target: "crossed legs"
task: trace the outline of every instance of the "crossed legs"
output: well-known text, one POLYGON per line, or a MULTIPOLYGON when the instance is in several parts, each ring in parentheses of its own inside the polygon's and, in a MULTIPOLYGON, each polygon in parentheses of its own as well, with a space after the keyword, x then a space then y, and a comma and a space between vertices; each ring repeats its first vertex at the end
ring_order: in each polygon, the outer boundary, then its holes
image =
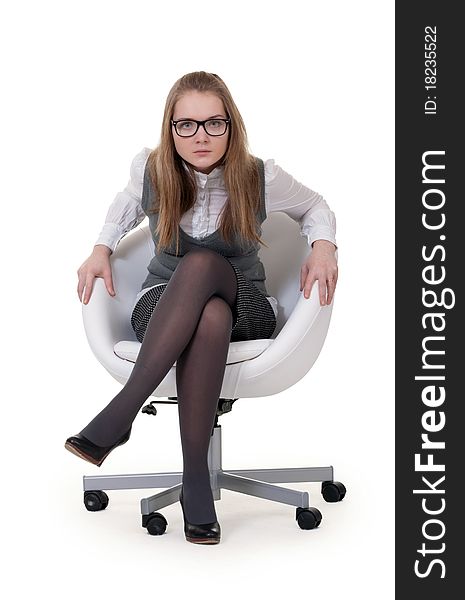
POLYGON ((109 446, 116 442, 129 428, 143 404, 156 388, 176 361, 176 376, 180 430, 184 464, 183 479, 184 504, 187 520, 197 524, 210 523, 217 520, 210 484, 207 454, 223 379, 233 320, 232 313, 237 293, 237 282, 234 268, 219 254, 207 248, 188 251, 180 261, 152 314, 134 367, 124 387, 114 398, 80 433, 96 445, 109 446))

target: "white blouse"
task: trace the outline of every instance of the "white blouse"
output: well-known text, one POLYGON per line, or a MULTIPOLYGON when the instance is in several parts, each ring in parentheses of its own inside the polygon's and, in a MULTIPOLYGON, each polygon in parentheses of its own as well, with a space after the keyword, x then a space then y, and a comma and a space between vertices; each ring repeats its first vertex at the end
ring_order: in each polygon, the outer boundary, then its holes
MULTIPOLYGON (((302 236, 306 237, 310 246, 317 239, 327 240, 337 246, 335 237, 336 227, 335 216, 322 196, 301 184, 276 164, 272 158, 264 162, 265 172, 265 205, 267 214, 279 211, 284 212, 299 223, 302 236)), ((117 194, 108 210, 104 226, 95 244, 102 244, 114 251, 120 240, 131 230, 141 223, 146 216, 141 205, 145 164, 152 149, 144 147, 133 159, 130 169, 130 179, 125 189, 117 194)), ((187 234, 198 239, 213 233, 219 226, 217 221, 223 206, 227 199, 223 176, 223 167, 219 166, 208 174, 195 171, 198 194, 194 206, 183 214, 179 224, 187 234)), ((277 316, 277 300, 271 296, 267 298, 277 316)), ((143 294, 152 288, 142 289, 136 296, 134 306, 143 294)))

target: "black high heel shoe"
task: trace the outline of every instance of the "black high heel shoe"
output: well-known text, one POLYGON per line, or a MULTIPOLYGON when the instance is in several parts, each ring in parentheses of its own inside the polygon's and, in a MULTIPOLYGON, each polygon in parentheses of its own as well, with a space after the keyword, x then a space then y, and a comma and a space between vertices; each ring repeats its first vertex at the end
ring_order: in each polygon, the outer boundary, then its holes
POLYGON ((221 530, 218 521, 206 524, 193 524, 188 522, 185 515, 183 503, 183 491, 181 487, 179 499, 182 507, 184 522, 184 529, 186 540, 193 543, 202 544, 217 544, 220 542, 221 534, 221 530))
POLYGON ((132 424, 128 431, 113 445, 106 447, 97 446, 89 440, 80 434, 78 434, 67 439, 65 443, 65 448, 79 457, 95 465, 100 467, 103 462, 113 449, 127 442, 130 437, 132 426, 132 424))

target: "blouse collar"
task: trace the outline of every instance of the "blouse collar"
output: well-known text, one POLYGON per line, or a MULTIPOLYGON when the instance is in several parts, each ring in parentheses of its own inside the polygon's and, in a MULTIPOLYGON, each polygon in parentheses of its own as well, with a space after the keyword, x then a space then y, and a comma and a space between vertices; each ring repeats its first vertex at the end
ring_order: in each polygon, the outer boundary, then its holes
MULTIPOLYGON (((196 178, 197 183, 202 187, 206 186, 207 182, 209 183, 218 181, 222 181, 223 177, 224 167, 221 165, 219 165, 208 174, 198 171, 194 169, 194 174, 196 178)), ((186 163, 183 158, 183 164, 185 169, 189 171, 189 169, 186 163)))

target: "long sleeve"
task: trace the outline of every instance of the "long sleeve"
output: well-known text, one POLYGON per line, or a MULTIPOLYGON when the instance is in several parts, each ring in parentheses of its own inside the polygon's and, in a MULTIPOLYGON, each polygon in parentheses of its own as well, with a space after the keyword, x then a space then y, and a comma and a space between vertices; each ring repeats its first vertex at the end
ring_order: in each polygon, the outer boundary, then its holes
POLYGON ((144 172, 146 161, 152 149, 144 148, 133 158, 130 168, 130 178, 128 183, 124 189, 116 195, 108 210, 104 225, 99 235, 95 244, 103 244, 109 247, 113 252, 121 239, 131 230, 141 223, 146 216, 141 206, 144 172))
POLYGON ((327 240, 331 242, 337 247, 335 236, 336 232, 336 221, 335 216, 322 196, 316 192, 306 187, 300 183, 276 164, 272 158, 265 162, 265 198, 267 214, 273 212, 284 212, 299 224, 302 236, 306 237, 309 245, 319 239, 327 240))

